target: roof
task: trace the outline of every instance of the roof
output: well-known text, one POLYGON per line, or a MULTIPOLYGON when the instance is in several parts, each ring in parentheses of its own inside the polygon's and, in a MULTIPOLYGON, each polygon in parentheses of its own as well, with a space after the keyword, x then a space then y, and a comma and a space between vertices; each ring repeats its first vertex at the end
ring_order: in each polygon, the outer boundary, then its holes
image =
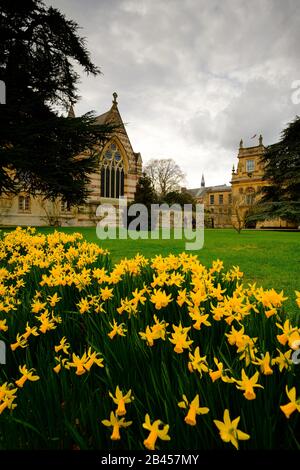
POLYGON ((206 192, 218 192, 231 191, 231 186, 227 186, 226 184, 224 185, 220 185, 204 187, 190 189, 186 189, 186 191, 194 197, 199 197, 203 196, 206 192))
POLYGON ((110 113, 110 111, 108 111, 96 117, 96 122, 99 124, 105 124, 106 120, 108 117, 110 113))

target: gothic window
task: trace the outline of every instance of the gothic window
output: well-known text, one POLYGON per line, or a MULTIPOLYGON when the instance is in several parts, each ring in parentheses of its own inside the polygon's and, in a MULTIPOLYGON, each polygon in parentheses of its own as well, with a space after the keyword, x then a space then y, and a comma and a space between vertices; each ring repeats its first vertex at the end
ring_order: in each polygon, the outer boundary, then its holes
POLYGON ((20 195, 18 198, 18 206, 19 212, 30 212, 30 196, 26 195, 20 195))
POLYGON ((210 204, 213 205, 214 203, 214 195, 210 195, 210 204))
POLYGON ((224 200, 223 195, 224 194, 219 194, 219 204, 222 205, 223 205, 224 200))
POLYGON ((101 182, 101 197, 114 198, 119 198, 120 196, 124 196, 124 163, 120 151, 115 143, 112 143, 106 150, 101 160, 100 172, 101 182))

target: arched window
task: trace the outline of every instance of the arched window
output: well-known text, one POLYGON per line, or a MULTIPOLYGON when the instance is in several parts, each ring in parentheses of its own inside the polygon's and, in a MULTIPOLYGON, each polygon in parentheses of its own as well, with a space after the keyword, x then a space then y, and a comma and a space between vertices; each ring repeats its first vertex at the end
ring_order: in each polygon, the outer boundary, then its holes
POLYGON ((115 143, 111 143, 107 149, 102 157, 100 170, 101 178, 100 185, 101 183, 101 197, 113 198, 117 198, 124 195, 124 163, 122 158, 121 153, 118 147, 115 143))

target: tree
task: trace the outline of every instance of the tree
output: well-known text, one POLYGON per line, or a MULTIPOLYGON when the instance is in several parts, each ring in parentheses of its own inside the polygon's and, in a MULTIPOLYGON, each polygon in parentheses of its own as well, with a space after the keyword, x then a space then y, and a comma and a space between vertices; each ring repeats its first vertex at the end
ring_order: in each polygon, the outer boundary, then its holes
POLYGON ((262 196, 258 203, 256 213, 252 216, 257 220, 273 219, 278 217, 289 222, 300 223, 300 117, 297 116, 295 120, 287 125, 287 127, 282 131, 281 140, 277 143, 266 148, 262 159, 264 166, 264 179, 267 183, 262 190, 262 196))
POLYGON ((6 92, 6 101, 0 105, 0 193, 16 193, 22 190, 53 199, 60 197, 71 204, 82 204, 88 195, 87 185, 89 181, 89 175, 94 168, 97 158, 96 146, 103 144, 113 129, 112 125, 105 126, 96 124, 92 112, 77 118, 69 118, 58 115, 58 107, 66 107, 78 100, 77 87, 79 77, 74 68, 75 63, 79 64, 86 73, 96 75, 100 73, 99 69, 92 63, 84 41, 77 33, 78 25, 73 21, 66 19, 64 15, 55 8, 47 7, 39 0, 2 0, 0 7, 0 81, 4 81, 6 92))
POLYGON ((142 173, 144 174, 140 177, 136 186, 136 190, 134 198, 134 202, 137 203, 143 204, 148 208, 152 206, 150 205, 158 202, 158 200, 157 195, 152 184, 150 177, 145 174, 147 173, 142 173))
POLYGON ((181 192, 179 191, 170 191, 162 198, 162 202, 165 202, 170 205, 174 204, 178 204, 182 207, 186 204, 192 204, 194 210, 195 208, 196 201, 193 197, 193 196, 186 191, 181 192))
POLYGON ((158 198, 156 193, 154 189, 150 178, 144 173, 139 179, 136 186, 136 190, 133 203, 128 204, 127 209, 127 226, 135 217, 128 216, 128 211, 131 205, 136 204, 142 204, 147 207, 148 213, 148 231, 155 227, 156 221, 151 221, 151 205, 158 202, 158 198))
POLYGON ((152 159, 145 167, 145 172, 150 179, 154 188, 161 198, 163 197, 169 192, 178 190, 185 177, 183 172, 173 159, 152 159))

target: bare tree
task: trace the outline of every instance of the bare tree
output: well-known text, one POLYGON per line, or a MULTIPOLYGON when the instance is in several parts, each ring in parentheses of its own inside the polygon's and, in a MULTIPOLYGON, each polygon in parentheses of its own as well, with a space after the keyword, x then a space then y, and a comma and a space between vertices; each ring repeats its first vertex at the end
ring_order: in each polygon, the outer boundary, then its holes
POLYGON ((151 180, 153 186, 156 191, 160 196, 165 196, 168 192, 179 190, 180 187, 185 178, 185 175, 181 169, 176 163, 173 159, 153 159, 144 167, 144 171, 151 180))

